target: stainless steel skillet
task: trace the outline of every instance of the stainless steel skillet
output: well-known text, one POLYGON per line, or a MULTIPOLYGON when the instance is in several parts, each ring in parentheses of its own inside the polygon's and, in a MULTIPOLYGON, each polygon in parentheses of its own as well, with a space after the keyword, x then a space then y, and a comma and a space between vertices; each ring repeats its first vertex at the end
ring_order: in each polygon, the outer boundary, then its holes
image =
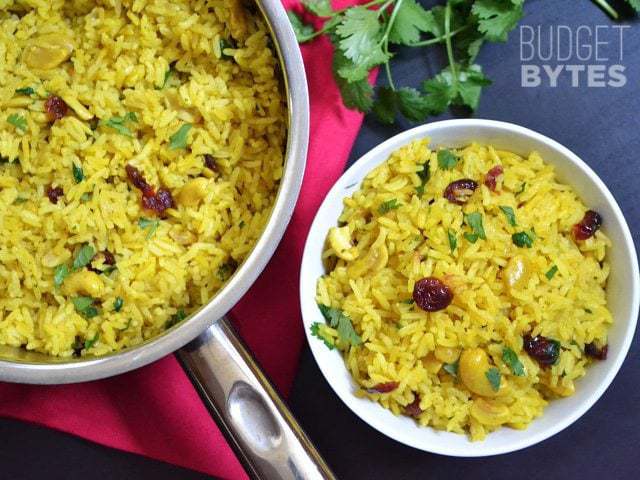
POLYGON ((19 383, 42 384, 62 384, 89 381, 116 375, 146 365, 174 351, 198 390, 205 404, 215 418, 252 477, 294 479, 334 478, 332 474, 244 346, 225 316, 255 281, 275 251, 293 212, 303 178, 309 135, 309 110, 306 78, 299 48, 280 0, 256 0, 256 4, 270 28, 282 69, 288 104, 288 133, 284 173, 272 213, 267 225, 252 252, 220 292, 188 319, 159 336, 129 349, 105 356, 76 359, 61 359, 12 347, 0 347, 0 380, 19 383))

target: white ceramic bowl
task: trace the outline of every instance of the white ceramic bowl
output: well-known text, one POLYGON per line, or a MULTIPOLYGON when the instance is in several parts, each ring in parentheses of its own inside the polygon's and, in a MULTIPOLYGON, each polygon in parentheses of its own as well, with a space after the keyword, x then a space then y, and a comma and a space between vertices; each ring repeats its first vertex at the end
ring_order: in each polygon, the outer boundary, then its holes
POLYGON ((380 144, 361 158, 341 177, 328 194, 316 215, 306 243, 301 270, 300 294, 305 331, 313 354, 325 378, 345 404, 364 421, 386 435, 407 445, 426 451, 453 456, 468 457, 488 456, 515 451, 540 442, 564 429, 578 419, 595 403, 612 381, 624 360, 633 338, 638 314, 640 290, 637 255, 628 226, 618 205, 606 186, 587 164, 562 145, 538 133, 513 124, 479 119, 467 119, 430 123, 402 133, 380 144), (343 199, 358 189, 363 177, 398 148, 416 139, 430 137, 432 146, 459 147, 474 141, 486 143, 524 155, 534 150, 538 151, 545 161, 555 166, 558 179, 573 186, 587 206, 599 212, 604 219, 603 230, 614 244, 608 253, 611 271, 607 289, 607 299, 614 321, 609 333, 609 355, 606 361, 594 362, 585 377, 577 382, 575 396, 550 402, 541 417, 532 422, 526 431, 503 428, 491 434, 482 442, 470 442, 466 436, 418 426, 413 419, 394 415, 373 401, 354 397, 355 386, 338 352, 328 350, 322 342, 310 335, 311 323, 323 320, 315 302, 316 280, 325 273, 321 260, 321 254, 328 229, 336 224, 343 207, 343 199))

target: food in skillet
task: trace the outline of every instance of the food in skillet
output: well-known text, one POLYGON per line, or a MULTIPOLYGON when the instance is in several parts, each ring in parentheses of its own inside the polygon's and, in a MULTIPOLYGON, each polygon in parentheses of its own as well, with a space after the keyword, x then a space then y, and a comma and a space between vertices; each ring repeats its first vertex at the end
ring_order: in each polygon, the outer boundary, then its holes
POLYGON ((318 280, 316 298, 326 321, 313 324, 312 331, 330 348, 339 348, 358 387, 357 394, 372 399, 396 414, 411 416, 422 425, 468 435, 476 441, 502 426, 522 429, 542 413, 550 399, 572 395, 591 362, 607 359, 607 330, 613 319, 606 306, 605 287, 610 267, 604 258, 611 241, 599 230, 604 219, 584 205, 570 187, 556 181, 553 169, 535 152, 526 158, 485 145, 473 144, 459 150, 429 149, 426 139, 404 146, 369 174, 353 197, 346 198, 338 226, 330 229, 324 255, 328 273, 318 280))
POLYGON ((189 1, 185 0, 9 1, 1 2, 0 26, 0 343, 59 356, 109 353, 141 342, 174 325, 216 293, 251 250, 269 215, 282 174, 285 133, 285 108, 277 66, 265 23, 236 0, 189 1))

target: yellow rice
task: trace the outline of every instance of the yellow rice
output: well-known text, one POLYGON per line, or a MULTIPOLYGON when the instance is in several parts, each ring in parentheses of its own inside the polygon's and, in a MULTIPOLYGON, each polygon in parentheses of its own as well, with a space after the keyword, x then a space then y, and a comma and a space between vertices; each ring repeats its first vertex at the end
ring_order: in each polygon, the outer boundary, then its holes
MULTIPOLYGON (((275 56, 271 49, 268 29, 256 15, 242 9, 238 0, 72 0, 0 0, 0 279, 0 343, 63 357, 78 353, 103 354, 134 345, 161 332, 177 320, 181 308, 187 314, 208 301, 251 250, 270 213, 282 173, 286 127, 284 103, 275 56), (54 285, 54 270, 62 264, 70 266, 84 244, 99 252, 107 250, 115 256, 117 270, 99 276, 99 287, 67 291, 74 271, 59 288, 54 285), (140 228, 140 218, 155 219, 154 213, 141 209, 140 192, 127 180, 124 165, 131 164, 142 171, 150 185, 170 189, 177 204, 156 227, 140 228), (24 51, 50 33, 73 40, 72 58, 51 69, 30 68, 23 59, 24 51), (69 114, 51 125, 44 112, 44 102, 48 94, 61 96, 70 107, 69 114), (183 187, 197 177, 205 180, 198 205, 180 204, 183 187), (138 121, 126 124, 133 133, 132 139, 101 123, 112 118, 134 113, 138 121), (86 295, 93 290, 99 314, 90 318, 74 306, 73 297, 86 295), (192 124, 186 148, 169 149, 170 138, 185 124, 192 124), (55 205, 44 194, 49 185, 62 186, 65 195, 55 205), (7 120, 13 114, 26 120, 26 132, 7 120), (204 167, 204 154, 215 157, 217 172, 204 167), (71 171, 74 164, 84 171, 84 180, 77 184, 71 171), (15 92, 28 86, 36 91, 30 96, 15 92), (114 311, 118 297, 123 300, 120 312, 114 311)), ((91 265, 102 270, 100 253, 91 265)))
POLYGON ((572 226, 581 220, 587 208, 569 186, 557 182, 553 170, 535 151, 526 158, 485 145, 473 144, 457 151, 461 161, 450 171, 438 167, 437 152, 429 149, 427 139, 404 146, 368 175, 358 191, 345 201, 339 225, 346 225, 358 258, 349 261, 336 257, 337 247, 328 241, 324 255, 329 270, 317 283, 317 303, 340 309, 350 318, 363 343, 354 347, 340 339, 336 330, 322 323, 318 334, 338 346, 357 385, 357 395, 367 397, 398 415, 419 396, 419 425, 468 435, 475 441, 501 426, 523 429, 542 412, 550 399, 573 394, 576 380, 584 376, 591 360, 584 353, 585 343, 607 344, 607 330, 612 320, 604 299, 609 266, 604 257, 610 242, 601 231, 587 241, 577 242, 571 237, 572 226), (500 370, 502 387, 497 397, 484 398, 471 392, 460 380, 446 371, 442 351, 454 361, 464 349, 479 347, 488 354, 490 365, 500 370), (428 314, 410 302, 415 282, 431 275, 445 280, 455 293, 452 304, 444 310, 428 314), (553 338, 562 344, 557 364, 544 369, 523 350, 523 336, 528 333, 553 338), (468 177, 481 185, 464 206, 457 206, 442 196, 449 182, 468 177), (510 289, 502 277, 511 258, 524 257, 528 266, 524 284, 510 289), (487 240, 468 241, 462 234, 471 230, 463 221, 463 213, 481 212, 487 240), (503 359, 503 347, 511 347, 524 367, 525 376, 516 376, 503 359), (495 193, 482 184, 485 173, 498 164, 505 168, 495 193), (512 241, 512 233, 532 229, 536 236, 531 248, 519 248, 512 241), (429 160, 431 177, 421 198, 415 190, 422 182, 417 174, 429 160), (499 206, 510 206, 515 212, 518 227, 511 227, 499 206), (388 393, 378 393, 370 389, 387 382, 397 382, 399 387, 388 393), (396 198, 399 207, 380 213, 380 204, 396 198), (448 238, 450 229, 458 240, 453 254, 448 238), (545 274, 555 265, 558 270, 550 280, 545 274))

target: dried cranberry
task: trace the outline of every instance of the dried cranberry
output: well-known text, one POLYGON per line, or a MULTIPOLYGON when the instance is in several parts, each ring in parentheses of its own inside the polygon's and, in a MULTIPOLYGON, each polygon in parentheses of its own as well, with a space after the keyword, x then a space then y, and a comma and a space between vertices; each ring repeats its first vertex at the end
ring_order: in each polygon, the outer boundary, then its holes
POLYGON ((404 407, 404 411, 405 415, 410 416, 415 418, 419 416, 422 412, 422 410, 420 407, 420 399, 419 395, 415 394, 415 398, 413 402, 409 404, 404 407))
POLYGON ((206 167, 215 172, 219 171, 218 170, 218 166, 214 157, 210 154, 205 154, 204 157, 204 162, 206 167))
POLYGON ((174 201, 172 195, 169 190, 163 189, 159 189, 155 195, 146 196, 145 194, 142 199, 142 204, 144 208, 157 212, 158 214, 162 214, 166 209, 174 207, 174 201))
POLYGON ((465 204, 478 186, 476 181, 469 179, 462 179, 450 183, 445 190, 443 196, 452 203, 459 205, 465 204))
POLYGON ((63 196, 64 194, 63 188, 59 186, 54 188, 51 184, 46 190, 46 194, 49 199, 51 203, 56 204, 58 203, 59 198, 63 196))
POLYGON ((380 383, 371 388, 367 390, 370 393, 388 393, 396 389, 399 385, 399 383, 393 381, 391 382, 380 383))
POLYGON ((129 179, 133 185, 137 188, 142 191, 145 196, 153 196, 154 192, 153 187, 147 183, 141 171, 135 167, 129 164, 125 165, 125 170, 129 179))
POLYGON ((497 177, 503 174, 503 167, 499 165, 496 165, 488 171, 485 176, 484 183, 491 191, 496 191, 497 177))
POLYGON ((45 101, 44 106, 46 112, 49 120, 52 123, 63 118, 68 113, 68 107, 62 98, 58 96, 52 95, 45 101))
POLYGON ((525 351, 541 365, 544 366, 552 365, 556 363, 559 357, 560 351, 560 343, 556 340, 550 339, 540 335, 533 337, 526 335, 523 338, 525 351))
POLYGON ((593 210, 588 210, 585 214, 582 220, 573 226, 573 235, 576 240, 580 241, 585 240, 593 236, 597 230, 602 226, 602 216, 593 210))
POLYGON ((606 360, 608 352, 608 343, 601 347, 599 347, 593 342, 585 345, 585 354, 590 357, 600 360, 606 360))
POLYGON ((413 298, 417 305, 422 309, 429 312, 435 312, 446 308, 451 302, 453 298, 453 294, 450 288, 440 280, 434 277, 426 277, 416 282, 413 292, 413 298))
POLYGON ((103 262, 106 265, 111 265, 109 266, 115 265, 116 261, 114 256, 112 253, 107 250, 106 250, 102 252, 102 253, 104 257, 103 262))

